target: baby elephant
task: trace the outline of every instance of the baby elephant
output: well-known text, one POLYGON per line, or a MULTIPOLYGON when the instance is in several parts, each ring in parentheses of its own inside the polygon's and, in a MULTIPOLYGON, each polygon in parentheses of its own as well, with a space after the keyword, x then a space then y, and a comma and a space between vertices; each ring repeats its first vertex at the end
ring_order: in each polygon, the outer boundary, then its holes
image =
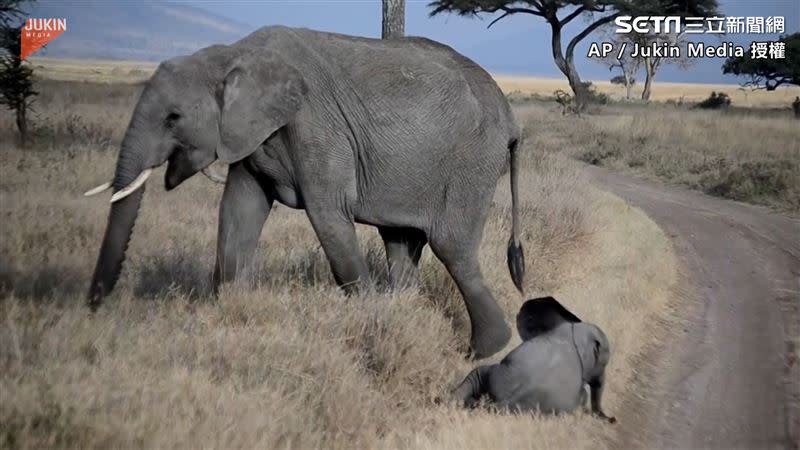
POLYGON ((517 316, 517 327, 523 343, 506 356, 499 364, 478 367, 472 371, 453 393, 456 400, 470 407, 475 406, 483 394, 487 394, 494 404, 501 408, 516 412, 533 412, 558 413, 574 411, 579 405, 585 405, 586 397, 585 384, 591 388, 591 410, 593 414, 612 423, 616 422, 615 418, 606 416, 600 407, 605 379, 605 371, 610 355, 610 346, 604 333, 595 325, 583 322, 551 296, 525 301, 517 316))

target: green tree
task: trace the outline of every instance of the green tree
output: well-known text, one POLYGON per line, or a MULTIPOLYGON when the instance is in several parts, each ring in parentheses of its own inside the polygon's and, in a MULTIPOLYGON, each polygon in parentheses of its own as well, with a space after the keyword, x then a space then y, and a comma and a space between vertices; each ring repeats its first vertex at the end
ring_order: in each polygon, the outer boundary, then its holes
POLYGON ((529 0, 519 1, 497 0, 434 0, 429 5, 432 15, 448 12, 468 16, 502 13, 489 24, 489 26, 510 15, 525 14, 540 17, 548 23, 551 29, 551 48, 555 64, 566 77, 574 94, 578 111, 584 109, 588 96, 574 63, 574 53, 578 44, 598 28, 613 21, 619 15, 644 16, 712 16, 717 14, 718 0, 529 0), (578 17, 587 17, 588 23, 567 44, 565 50, 562 42, 563 30, 578 17))
POLYGON ((20 143, 26 146, 28 135, 28 112, 33 101, 33 97, 38 94, 33 87, 33 71, 29 66, 24 64, 20 57, 21 41, 21 25, 17 24, 24 13, 20 8, 21 1, 7 0, 0 0, 0 104, 15 112, 16 122, 20 137, 20 143))
POLYGON ((742 86, 773 91, 779 86, 787 84, 800 86, 800 32, 791 35, 783 36, 777 41, 785 44, 785 58, 777 58, 755 59, 748 53, 741 57, 730 57, 723 63, 723 73, 746 77, 747 79, 742 86))
POLYGON ((25 13, 20 7, 20 4, 26 0, 0 0, 0 27, 5 28, 14 26, 25 13))

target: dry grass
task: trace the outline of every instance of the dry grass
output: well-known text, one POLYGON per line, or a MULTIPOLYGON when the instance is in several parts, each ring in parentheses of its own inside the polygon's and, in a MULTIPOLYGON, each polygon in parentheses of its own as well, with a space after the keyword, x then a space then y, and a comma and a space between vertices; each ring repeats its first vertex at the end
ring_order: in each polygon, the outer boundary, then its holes
MULTIPOLYGON (((231 286, 216 299, 208 295, 221 187, 195 176, 171 194, 151 180, 118 287, 97 314, 88 314, 83 299, 108 214, 107 199, 84 199, 80 193, 112 175, 115 152, 139 88, 52 82, 41 87, 39 127, 52 130, 55 138, 39 135, 33 148, 24 151, 12 145, 11 117, 0 115, 0 211, 3 237, 0 248, 0 443, 4 447, 137 447, 358 448, 590 448, 610 446, 615 428, 582 414, 559 417, 506 416, 436 404, 474 365, 462 358, 468 330, 463 303, 443 268, 426 249, 421 263, 424 285, 420 293, 386 293, 382 243, 371 228, 358 228, 378 285, 375 292, 347 299, 335 287, 323 254, 304 213, 276 206, 257 249, 255 287, 231 286), (73 114, 88 128, 65 134, 73 114), (94 142, 97 132, 108 138, 107 145, 94 142)), ((580 316, 605 328, 613 346, 606 409, 625 422, 625 387, 636 371, 632 363, 647 341, 647 323, 663 312, 676 277, 676 263, 666 237, 644 214, 614 197, 594 191, 562 150, 563 139, 557 130, 541 126, 552 114, 536 108, 519 111, 527 132, 521 185, 529 296, 552 293, 580 316)), ((521 301, 507 274, 504 252, 510 226, 507 178, 501 179, 484 236, 481 259, 486 278, 511 323, 521 301)))
MULTIPOLYGON (((86 81, 104 83, 139 83, 149 79, 158 64, 150 62, 59 59, 43 57, 31 57, 30 61, 37 75, 45 79, 65 81, 86 81)), ((800 87, 786 87, 773 92, 762 90, 741 89, 738 85, 728 84, 672 83, 656 81, 653 85, 652 100, 657 102, 678 101, 689 103, 695 103, 707 98, 712 91, 723 92, 729 95, 734 105, 742 107, 763 107, 788 108, 796 96, 800 95, 800 87)), ((558 89, 569 91, 568 83, 563 79, 557 79, 502 75, 498 74, 494 77, 504 92, 549 97, 558 89)), ((597 92, 608 95, 613 99, 623 99, 625 94, 624 87, 612 84, 606 80, 592 81, 597 92)), ((642 86, 638 85, 634 89, 635 98, 640 98, 642 86)))
POLYGON ((32 57, 28 59, 38 77, 45 79, 61 81, 85 81, 99 83, 138 83, 148 80, 157 67, 157 63, 149 62, 101 60, 88 60, 64 59, 41 57, 32 57))
POLYGON ((654 176, 667 181, 683 184, 710 194, 742 201, 768 205, 791 211, 800 211, 800 123, 789 115, 755 111, 748 113, 686 109, 667 107, 618 106, 605 109, 602 114, 574 119, 570 126, 563 121, 551 120, 551 125, 557 128, 566 141, 570 152, 587 162, 654 176))
MULTIPOLYGON (((675 102, 696 103, 708 97, 713 91, 725 93, 729 95, 734 105, 742 107, 768 107, 789 109, 792 102, 800 93, 800 87, 789 87, 770 92, 763 90, 742 89, 737 85, 731 84, 673 83, 654 81, 651 100, 657 102, 675 102)), ((569 85, 565 79, 549 79, 528 77, 496 75, 495 78, 505 93, 517 92, 521 94, 551 97, 554 91, 561 89, 569 92, 569 85)), ((607 94, 613 99, 623 99, 625 95, 625 88, 605 80, 592 81, 592 86, 600 93, 607 94)), ((634 89, 634 98, 640 98, 642 86, 637 84, 634 89)))

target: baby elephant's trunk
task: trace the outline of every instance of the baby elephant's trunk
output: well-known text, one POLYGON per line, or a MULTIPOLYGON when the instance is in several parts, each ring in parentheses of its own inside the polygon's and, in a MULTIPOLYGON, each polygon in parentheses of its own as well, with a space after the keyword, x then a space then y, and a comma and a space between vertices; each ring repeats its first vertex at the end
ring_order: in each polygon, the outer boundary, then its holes
POLYGON ((508 148, 510 153, 510 178, 512 205, 512 231, 507 251, 507 261, 511 277, 514 284, 519 291, 524 294, 523 285, 525 267, 524 254, 519 237, 519 205, 518 182, 519 171, 518 152, 521 138, 515 138, 509 142, 508 148))
POLYGON ((477 405, 482 395, 486 393, 488 389, 488 375, 490 371, 490 366, 480 366, 469 373, 459 386, 452 392, 452 398, 462 406, 471 408, 477 405))

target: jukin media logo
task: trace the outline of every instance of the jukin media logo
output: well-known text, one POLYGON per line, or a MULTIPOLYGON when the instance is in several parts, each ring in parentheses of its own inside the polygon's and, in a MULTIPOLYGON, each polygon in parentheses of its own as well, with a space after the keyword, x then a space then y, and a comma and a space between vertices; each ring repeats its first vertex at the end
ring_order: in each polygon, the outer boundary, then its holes
POLYGON ((28 18, 24 26, 21 30, 21 42, 20 59, 24 60, 36 51, 63 33, 67 28, 66 18, 28 18))

